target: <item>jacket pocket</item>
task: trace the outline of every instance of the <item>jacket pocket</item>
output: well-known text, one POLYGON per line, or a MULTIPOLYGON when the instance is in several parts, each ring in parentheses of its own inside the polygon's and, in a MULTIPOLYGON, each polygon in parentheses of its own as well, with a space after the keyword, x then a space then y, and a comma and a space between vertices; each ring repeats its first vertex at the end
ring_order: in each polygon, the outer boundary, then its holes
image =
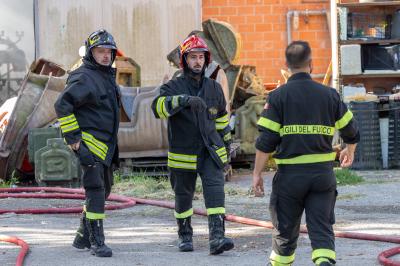
POLYGON ((76 152, 77 155, 80 161, 80 164, 86 166, 91 166, 95 164, 95 161, 92 152, 90 152, 86 145, 83 141, 81 141, 79 147, 79 148, 76 152))

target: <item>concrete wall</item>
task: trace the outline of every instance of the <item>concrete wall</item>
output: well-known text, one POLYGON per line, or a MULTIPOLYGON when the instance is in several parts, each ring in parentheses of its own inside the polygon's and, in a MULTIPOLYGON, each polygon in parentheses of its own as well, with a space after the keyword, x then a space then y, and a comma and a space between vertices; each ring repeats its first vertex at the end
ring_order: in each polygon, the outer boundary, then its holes
POLYGON ((105 28, 113 34, 118 46, 127 56, 131 57, 141 66, 142 74, 142 85, 158 85, 165 74, 172 74, 174 70, 167 62, 166 55, 182 41, 190 31, 201 28, 201 0, 83 0, 36 0, 37 57, 44 57, 69 67, 78 59, 78 50, 90 33, 100 28, 105 28))
MULTIPOLYGON (((330 9, 329 0, 202 0, 202 20, 213 18, 228 22, 241 34, 243 43, 242 51, 239 63, 246 64, 255 65, 258 73, 262 78, 264 82, 276 82, 283 79, 280 73, 280 69, 285 67, 284 51, 287 45, 286 26, 286 15, 289 10, 297 10, 297 11, 330 9)), ((331 50, 330 35, 328 30, 327 21, 325 16, 309 16, 306 21, 305 16, 300 16, 298 29, 292 29, 292 40, 304 40, 309 42, 313 50, 314 64, 314 73, 318 74, 325 73, 329 64, 331 57, 331 50)))

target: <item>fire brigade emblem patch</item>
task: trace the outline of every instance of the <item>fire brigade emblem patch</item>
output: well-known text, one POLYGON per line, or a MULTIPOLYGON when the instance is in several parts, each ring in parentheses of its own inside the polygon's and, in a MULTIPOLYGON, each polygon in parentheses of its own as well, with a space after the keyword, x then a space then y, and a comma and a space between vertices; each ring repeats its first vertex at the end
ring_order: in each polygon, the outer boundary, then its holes
POLYGON ((209 113, 212 115, 216 115, 218 112, 217 108, 213 107, 212 107, 208 109, 209 113))

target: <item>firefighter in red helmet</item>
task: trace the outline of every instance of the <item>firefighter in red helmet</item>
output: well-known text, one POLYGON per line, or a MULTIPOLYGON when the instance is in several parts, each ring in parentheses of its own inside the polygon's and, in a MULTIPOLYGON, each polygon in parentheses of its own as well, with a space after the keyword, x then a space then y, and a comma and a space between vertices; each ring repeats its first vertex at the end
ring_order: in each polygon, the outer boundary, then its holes
POLYGON ((191 35, 180 45, 180 64, 183 69, 183 75, 169 81, 160 87, 160 95, 154 99, 152 106, 153 112, 157 118, 168 120, 168 136, 169 142, 168 163, 171 185, 175 193, 175 216, 177 220, 180 251, 193 251, 191 218, 193 214, 192 201, 194 194, 197 176, 200 175, 203 187, 203 191, 209 224, 209 234, 210 254, 216 255, 234 248, 233 240, 225 237, 225 202, 223 169, 228 160, 229 147, 231 139, 228 114, 226 110, 226 103, 221 86, 215 81, 204 76, 205 69, 211 60, 211 55, 205 41, 199 37, 191 35))

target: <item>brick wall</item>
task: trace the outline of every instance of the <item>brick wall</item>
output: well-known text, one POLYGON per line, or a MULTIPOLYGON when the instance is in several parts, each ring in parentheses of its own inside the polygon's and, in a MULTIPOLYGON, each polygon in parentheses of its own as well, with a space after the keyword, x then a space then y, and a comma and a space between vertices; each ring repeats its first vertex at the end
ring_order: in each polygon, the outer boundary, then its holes
MULTIPOLYGON (((283 79, 280 73, 280 69, 285 67, 284 51, 287 44, 286 21, 286 15, 288 11, 293 10, 301 11, 304 10, 329 10, 330 6, 329 1, 319 0, 202 0, 202 20, 212 18, 228 22, 241 34, 243 47, 240 56, 239 64, 248 64, 256 66, 258 75, 261 76, 264 82, 277 82, 283 79)), ((292 40, 304 40, 309 42, 313 50, 314 68, 313 73, 318 74, 325 73, 330 61, 331 55, 331 50, 330 37, 325 16, 309 16, 306 21, 304 16, 300 16, 298 29, 292 28, 292 40)))

